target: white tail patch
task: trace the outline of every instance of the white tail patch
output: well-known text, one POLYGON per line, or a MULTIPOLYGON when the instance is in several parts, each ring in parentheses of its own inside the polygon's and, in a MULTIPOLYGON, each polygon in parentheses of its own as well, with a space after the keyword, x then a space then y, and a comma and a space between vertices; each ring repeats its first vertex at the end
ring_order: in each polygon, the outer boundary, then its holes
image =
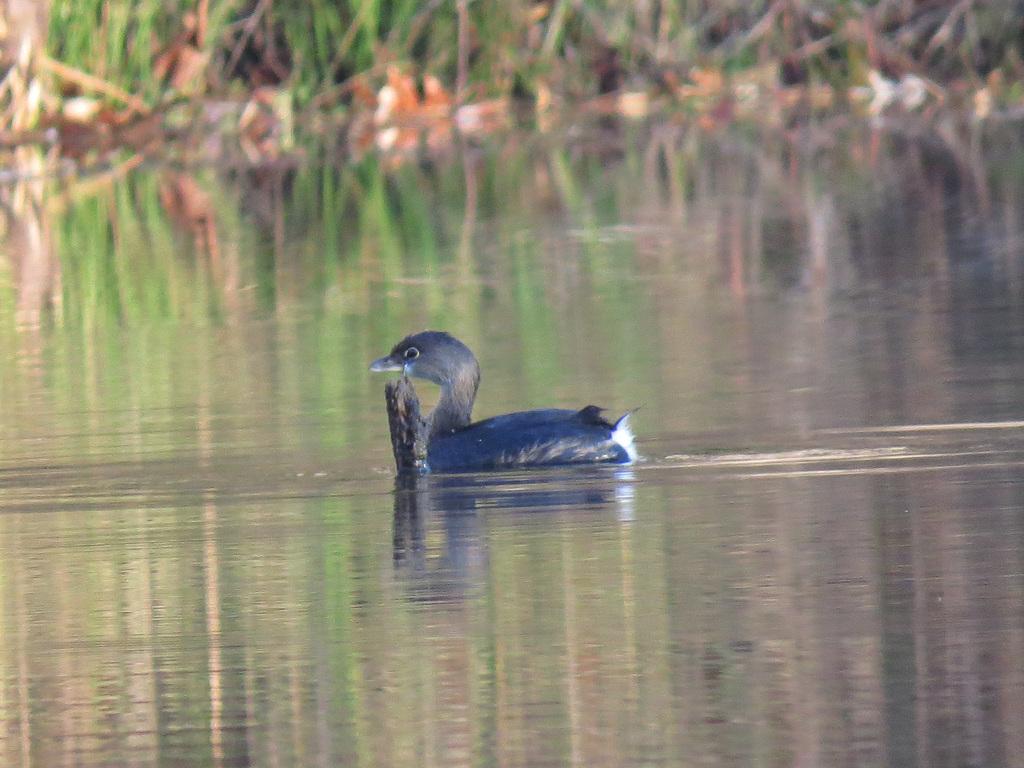
POLYGON ((629 457, 630 462, 636 462, 639 458, 639 454, 636 448, 634 435, 629 423, 629 418, 632 413, 627 413, 616 422, 610 438, 622 447, 626 452, 629 457))

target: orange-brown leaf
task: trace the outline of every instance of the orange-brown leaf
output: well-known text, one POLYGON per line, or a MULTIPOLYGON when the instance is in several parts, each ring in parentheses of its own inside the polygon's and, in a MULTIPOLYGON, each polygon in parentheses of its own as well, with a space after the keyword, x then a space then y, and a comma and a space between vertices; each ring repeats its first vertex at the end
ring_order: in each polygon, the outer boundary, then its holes
POLYGON ((452 98, 443 87, 438 79, 431 75, 425 75, 424 80, 424 89, 423 110, 435 117, 445 116, 449 114, 452 106, 452 98))
POLYGON ((370 109, 375 109, 378 105, 377 97, 370 88, 362 77, 357 77, 349 81, 349 86, 353 96, 353 100, 370 109))
POLYGON ((398 114, 409 114, 415 112, 419 104, 419 98, 413 78, 400 73, 396 66, 388 69, 388 85, 394 89, 397 99, 394 112, 398 114))
POLYGON ((204 72, 209 60, 209 55, 192 46, 182 46, 171 79, 172 87, 179 91, 191 89, 202 90, 202 88, 196 86, 204 72))
POLYGON ((690 78, 696 85, 698 89, 706 95, 711 95, 717 93, 722 90, 724 83, 724 77, 721 71, 716 69, 694 67, 689 73, 690 78))

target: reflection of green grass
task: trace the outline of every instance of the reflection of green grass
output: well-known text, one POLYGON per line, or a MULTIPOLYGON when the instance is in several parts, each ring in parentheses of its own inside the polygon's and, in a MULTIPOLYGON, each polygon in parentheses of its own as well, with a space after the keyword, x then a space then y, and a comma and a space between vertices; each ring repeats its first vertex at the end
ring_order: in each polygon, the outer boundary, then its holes
MULTIPOLYGON (((221 261, 236 260, 241 279, 234 295, 204 253, 159 204, 159 174, 139 171, 101 197, 77 202, 55 217, 57 246, 63 269, 65 324, 99 331, 165 321, 219 324, 245 312, 284 316, 300 306, 350 318, 366 318, 382 345, 425 325, 449 328, 476 345, 494 333, 522 337, 523 369, 538 400, 574 370, 568 361, 608 349, 631 370, 639 370, 646 345, 635 343, 649 306, 640 283, 635 238, 647 237, 640 226, 621 231, 615 226, 637 220, 653 221, 655 239, 670 214, 685 222, 685 202, 636 188, 645 170, 640 151, 627 151, 617 166, 608 166, 560 147, 546 150, 513 141, 502 152, 474 162, 476 220, 467 224, 466 171, 459 163, 405 164, 393 171, 372 155, 355 165, 299 167, 275 179, 272 172, 218 178, 210 171, 196 176, 212 202, 221 261)), ((666 154, 665 178, 686 180, 702 174, 698 152, 666 154)), ((734 194, 730 174, 715 175, 722 192, 708 188, 701 205, 713 211, 717 194, 734 194)))
MULTIPOLYGON (((141 323, 170 319, 215 320, 224 313, 223 281, 218 285, 206 248, 196 247, 193 236, 171 221, 158 200, 159 175, 151 173, 135 175, 102 197, 88 199, 71 205, 59 218, 56 236, 63 271, 65 316, 68 321, 87 327, 108 327, 112 323, 141 323)), ((209 198, 219 202, 216 212, 217 245, 227 244, 226 251, 244 246, 236 240, 243 237, 230 199, 216 188, 209 198)))
MULTIPOLYGON (((633 190, 600 179, 608 170, 572 160, 568 150, 542 150, 523 142, 475 163, 476 218, 466 223, 466 170, 457 163, 407 164, 394 171, 373 156, 344 167, 309 166, 282 172, 220 176, 204 171, 194 177, 211 201, 221 263, 219 272, 191 233, 169 215, 158 198, 163 172, 139 171, 99 197, 73 202, 54 218, 56 247, 63 267, 63 333, 85 340, 81 376, 143 362, 156 381, 174 380, 175 358, 146 345, 117 360, 105 360, 95 342, 126 332, 132 337, 148 328, 235 326, 250 316, 272 318, 292 334, 302 350, 276 373, 292 382, 287 399, 317 400, 333 414, 322 429, 325 444, 346 445, 360 437, 345 425, 362 423, 350 409, 370 392, 377 403, 381 379, 366 376, 365 364, 406 333, 429 326, 452 330, 476 348, 485 368, 486 398, 480 415, 508 406, 571 404, 583 396, 609 405, 608 382, 618 381, 625 405, 648 400, 630 393, 650 349, 637 328, 645 314, 645 295, 634 280, 637 270, 629 240, 606 242, 600 233, 631 211, 633 190), (233 258, 242 278, 230 289, 223 276, 224 265, 233 258), (319 379, 311 391, 308 374, 314 360, 319 379)), ((261 388, 257 372, 245 373, 246 341, 232 336, 227 377, 237 377, 239 393, 261 388)), ((139 381, 130 385, 143 408, 174 403, 173 393, 155 391, 139 396, 139 381)), ((210 359, 193 363, 215 371, 215 353, 210 359)))

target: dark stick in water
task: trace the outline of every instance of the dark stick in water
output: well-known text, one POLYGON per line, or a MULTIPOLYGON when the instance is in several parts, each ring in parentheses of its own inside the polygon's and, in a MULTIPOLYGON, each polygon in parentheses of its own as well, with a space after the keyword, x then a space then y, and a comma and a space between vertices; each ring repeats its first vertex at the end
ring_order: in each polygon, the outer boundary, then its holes
POLYGON ((385 386, 385 393, 389 426, 393 452, 398 472, 411 471, 424 472, 427 468, 427 452, 429 433, 429 423, 421 417, 419 400, 408 377, 403 376, 397 380, 388 382, 385 386))

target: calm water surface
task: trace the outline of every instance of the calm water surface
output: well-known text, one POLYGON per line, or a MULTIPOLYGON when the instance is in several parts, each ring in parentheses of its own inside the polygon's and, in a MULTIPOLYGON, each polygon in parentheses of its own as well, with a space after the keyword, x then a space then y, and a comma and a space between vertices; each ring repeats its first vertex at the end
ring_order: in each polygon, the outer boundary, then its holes
POLYGON ((0 764, 7 766, 671 765, 1024 766, 1024 167, 1024 141, 1013 131, 927 138, 895 129, 806 136, 714 134, 675 127, 622 131, 598 154, 573 141, 520 139, 421 164, 366 161, 344 170, 307 166, 245 173, 141 171, 95 199, 52 190, 74 202, 20 225, 49 232, 54 252, 28 255, 13 235, 7 247, 13 271, 0 310, 0 764), (644 461, 634 466, 395 479, 383 411, 383 380, 365 369, 405 333, 429 326, 449 329, 475 348, 484 370, 478 417, 520 408, 600 403, 616 414, 631 409, 644 461), (197 194, 210 208, 200 230, 165 202, 168 185, 197 194), (50 288, 24 263, 58 265, 60 309, 37 304, 50 288))

